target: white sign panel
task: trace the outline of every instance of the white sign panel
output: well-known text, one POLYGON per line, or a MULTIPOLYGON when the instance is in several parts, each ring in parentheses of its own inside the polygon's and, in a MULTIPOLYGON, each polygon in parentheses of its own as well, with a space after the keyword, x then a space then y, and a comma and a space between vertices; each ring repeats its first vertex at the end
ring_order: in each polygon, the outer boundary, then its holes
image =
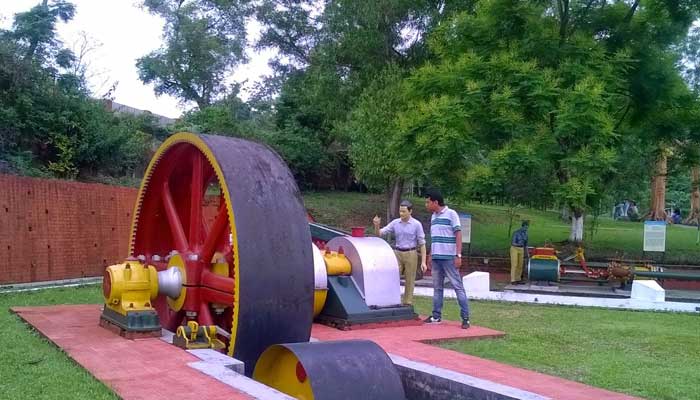
POLYGON ((648 252, 665 252, 666 232, 666 223, 663 221, 644 221, 644 238, 643 251, 648 252))
POLYGON ((462 234, 462 243, 471 243, 471 214, 464 214, 460 213, 459 215, 462 234))

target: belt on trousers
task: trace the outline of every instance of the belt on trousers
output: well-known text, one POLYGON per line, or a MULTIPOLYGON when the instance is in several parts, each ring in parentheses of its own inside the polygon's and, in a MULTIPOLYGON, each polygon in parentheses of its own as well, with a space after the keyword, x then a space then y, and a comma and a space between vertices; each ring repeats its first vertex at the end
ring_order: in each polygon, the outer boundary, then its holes
POLYGON ((403 252, 413 251, 416 250, 416 247, 412 247, 414 248, 408 248, 404 249, 400 248, 395 248, 396 251, 403 252))
POLYGON ((511 246, 513 247, 522 248, 525 246, 519 245, 521 246, 513 244, 511 246))

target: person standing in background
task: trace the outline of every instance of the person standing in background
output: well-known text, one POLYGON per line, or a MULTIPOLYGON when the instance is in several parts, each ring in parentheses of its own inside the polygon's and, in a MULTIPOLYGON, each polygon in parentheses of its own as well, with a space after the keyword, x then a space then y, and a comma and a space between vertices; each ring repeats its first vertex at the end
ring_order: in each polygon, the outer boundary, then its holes
POLYGON ((454 288, 460 308, 461 324, 462 329, 468 329, 470 325, 470 314, 468 301, 461 277, 457 268, 461 266, 462 254, 462 235, 460 221, 457 213, 445 205, 442 194, 436 190, 426 192, 426 209, 432 213, 431 220, 431 264, 433 280, 433 308, 432 315, 424 320, 425 323, 440 323, 443 304, 444 280, 446 276, 454 288))
POLYGON ((510 250, 511 268, 511 284, 518 284, 523 283, 523 265, 525 257, 527 251, 528 235, 529 221, 526 220, 521 223, 521 228, 515 231, 512 237, 510 250))
POLYGON ((418 262, 417 253, 417 249, 420 249, 421 259, 421 269, 424 273, 427 269, 426 258, 425 236, 422 225, 419 221, 412 217, 412 203, 404 199, 400 204, 399 211, 400 218, 394 219, 386 226, 380 229, 381 219, 379 216, 375 216, 373 220, 374 229, 377 236, 382 236, 392 232, 395 237, 395 252, 398 262, 400 275, 405 275, 405 289, 402 298, 402 304, 412 305, 413 295, 418 262))

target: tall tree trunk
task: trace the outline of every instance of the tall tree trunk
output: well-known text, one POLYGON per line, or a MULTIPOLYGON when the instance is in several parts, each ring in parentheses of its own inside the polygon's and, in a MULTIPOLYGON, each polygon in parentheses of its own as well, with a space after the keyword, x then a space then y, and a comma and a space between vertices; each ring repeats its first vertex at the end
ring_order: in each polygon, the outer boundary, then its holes
POLYGON ((692 167, 691 176, 691 204, 690 211, 688 217, 684 221, 685 224, 692 225, 700 225, 700 165, 696 165, 692 167))
POLYGON ((584 223, 584 214, 582 210, 578 209, 574 209, 571 215, 571 229, 569 238, 569 242, 575 243, 579 243, 583 241, 584 223))
POLYGON ((667 163, 668 155, 666 149, 661 149, 661 150, 656 161, 655 172, 651 182, 651 198, 650 211, 645 217, 645 219, 650 220, 665 221, 668 217, 665 209, 665 197, 667 174, 667 163))
POLYGON ((398 179, 387 189, 387 223, 392 220, 399 216, 399 206, 403 189, 404 183, 402 179, 398 179))

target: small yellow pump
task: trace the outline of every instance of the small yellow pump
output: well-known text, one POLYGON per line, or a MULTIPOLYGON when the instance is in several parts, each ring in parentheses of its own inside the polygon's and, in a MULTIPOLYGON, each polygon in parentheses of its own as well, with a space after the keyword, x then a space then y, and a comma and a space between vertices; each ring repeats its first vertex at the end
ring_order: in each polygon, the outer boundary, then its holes
POLYGON ((161 328, 158 316, 151 302, 158 294, 158 274, 154 266, 146 265, 137 260, 130 260, 123 263, 110 266, 105 270, 103 282, 103 292, 105 304, 101 319, 124 330, 132 332, 151 332, 160 333, 161 328))

